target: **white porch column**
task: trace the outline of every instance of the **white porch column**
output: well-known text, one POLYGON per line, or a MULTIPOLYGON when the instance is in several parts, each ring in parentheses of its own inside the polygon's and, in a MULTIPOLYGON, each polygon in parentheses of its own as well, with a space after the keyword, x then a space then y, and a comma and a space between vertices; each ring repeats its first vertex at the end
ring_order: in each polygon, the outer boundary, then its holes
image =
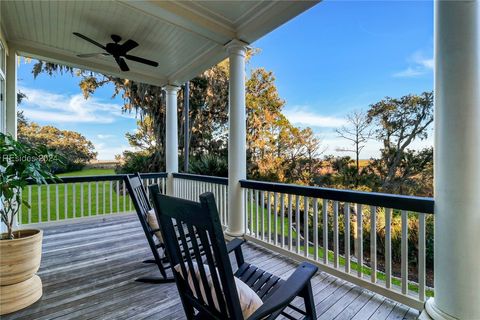
POLYGON ((168 85, 163 88, 166 93, 166 144, 165 149, 166 167, 166 171, 168 174, 166 189, 167 195, 173 195, 173 178, 172 174, 178 172, 178 131, 177 108, 177 94, 179 87, 171 85, 168 85))
POLYGON ((435 298, 427 301, 426 311, 432 319, 478 319, 480 315, 480 172, 478 160, 480 156, 480 7, 479 1, 444 1, 436 0, 435 5, 435 195, 435 273, 434 278, 435 298))
POLYGON ((242 189, 238 180, 246 179, 246 117, 245 94, 245 58, 247 45, 239 40, 234 40, 226 45, 229 56, 230 67, 229 72, 229 131, 228 154, 228 225, 226 233, 231 236, 241 236, 245 233, 244 208, 244 199, 242 189))
POLYGON ((6 132, 11 134, 15 139, 17 136, 17 56, 15 51, 11 46, 6 61, 6 101, 6 112, 5 116, 6 132))

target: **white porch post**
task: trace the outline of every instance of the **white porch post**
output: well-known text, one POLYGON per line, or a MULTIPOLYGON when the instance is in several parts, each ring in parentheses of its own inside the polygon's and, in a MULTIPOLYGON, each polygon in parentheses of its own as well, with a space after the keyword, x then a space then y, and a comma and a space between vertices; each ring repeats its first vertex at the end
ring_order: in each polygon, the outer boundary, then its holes
POLYGON ((480 315, 480 193, 480 170, 478 162, 480 158, 480 7, 479 1, 444 1, 436 0, 435 5, 435 169, 435 273, 434 277, 435 298, 427 301, 425 310, 432 319, 478 319, 480 315))
POLYGON ((167 195, 173 195, 174 190, 173 185, 173 175, 171 174, 178 172, 178 133, 177 110, 177 94, 179 87, 171 85, 168 85, 163 88, 166 93, 166 144, 165 149, 166 167, 166 171, 168 174, 166 189, 167 195))
POLYGON ((17 136, 17 56, 14 49, 10 46, 9 55, 7 55, 6 70, 6 109, 5 115, 6 132, 11 134, 15 139, 17 136))
POLYGON ((229 72, 229 130, 228 153, 228 224, 226 232, 228 236, 241 236, 245 233, 244 210, 244 199, 242 189, 238 180, 246 179, 246 117, 245 94, 245 57, 247 45, 239 40, 234 40, 226 45, 229 56, 230 67, 229 72))

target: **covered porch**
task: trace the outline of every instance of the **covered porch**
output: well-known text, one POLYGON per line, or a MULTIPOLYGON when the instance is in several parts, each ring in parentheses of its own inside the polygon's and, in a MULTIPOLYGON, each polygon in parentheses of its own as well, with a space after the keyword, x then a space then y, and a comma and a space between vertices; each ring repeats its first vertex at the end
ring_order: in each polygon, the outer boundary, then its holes
MULTIPOLYGON (((214 191, 227 237, 244 237, 251 242, 248 254, 286 277, 296 261, 308 260, 319 266, 323 272, 316 277, 316 299, 318 315, 326 319, 341 318, 410 318, 423 311, 422 317, 437 319, 473 319, 480 315, 479 267, 480 255, 476 247, 479 242, 480 171, 477 162, 480 157, 479 38, 479 5, 477 1, 435 2, 435 202, 430 199, 266 183, 246 180, 245 57, 248 45, 313 6, 317 2, 279 1, 237 2, 5 2, 1 2, 1 72, 1 130, 16 136, 17 88, 17 56, 22 55, 164 87, 166 97, 166 173, 148 173, 144 178, 146 183, 160 183, 167 194, 196 200, 201 191, 214 191), (230 59, 229 112, 229 179, 178 174, 177 94, 181 84, 225 58, 230 59), (133 38, 140 43, 137 54, 159 62, 158 69, 134 64, 128 74, 120 72, 114 60, 106 57, 78 58, 76 54, 92 51, 92 46, 75 38, 72 33, 80 31, 106 44, 111 34, 120 34, 126 39, 133 38), (434 296, 426 281, 425 258, 425 216, 435 214, 435 267, 434 296), (376 234, 371 232, 368 251, 364 246, 362 217, 368 217, 373 225, 377 222, 377 208, 384 211, 386 243, 376 244, 376 234), (402 244, 400 252, 392 252, 389 236, 390 218, 393 211, 402 215, 402 244), (410 262, 408 250, 408 215, 416 215, 419 221, 418 256, 410 262), (355 243, 339 238, 338 227, 360 231, 355 243), (392 270, 391 254, 402 256, 400 271, 392 270), (325 225, 323 238, 316 233, 310 238, 309 229, 317 228, 319 224, 325 225), (377 259, 377 244, 385 246, 385 256, 377 259), (357 215, 357 226, 349 225, 351 213, 357 215), (415 264, 416 276, 412 277, 409 267, 415 264), (120 23, 128 17, 130 23, 120 23)), ((89 187, 92 183, 102 183, 110 188, 110 213, 113 207, 112 188, 120 189, 124 177, 118 175, 85 179, 77 178, 64 179, 63 183, 79 186, 82 193, 80 215, 61 213, 59 202, 49 205, 45 220, 31 221, 31 212, 21 212, 19 225, 40 223, 45 230, 44 253, 40 275, 44 281, 45 293, 43 300, 9 318, 54 318, 69 315, 115 318, 184 317, 174 296, 175 287, 167 285, 152 287, 127 282, 149 269, 138 262, 148 251, 133 215, 89 217, 108 213, 103 202, 103 212, 92 212, 89 207, 94 198, 89 187), (62 270, 65 260, 79 255, 70 261, 81 272, 92 275, 82 279, 62 270), (123 278, 122 286, 96 290, 96 280, 109 282, 123 278), (125 297, 121 302, 107 298, 115 292, 125 297), (116 243, 117 237, 131 237, 132 242, 116 243), (102 268, 92 270, 91 263, 102 264, 102 268), (114 250, 110 261, 104 250, 114 250), (83 281, 94 281, 89 287, 82 286, 83 281), (107 297, 103 303, 97 296, 102 293, 107 297), (112 238, 102 236, 107 229, 112 238), (85 299, 74 296, 82 291, 85 299), (130 290, 136 294, 128 300, 130 290), (73 239, 62 244, 60 239, 73 239), (72 224, 69 219, 82 220, 72 224), (135 257, 129 257, 134 247, 135 257), (127 263, 131 269, 122 269, 127 263)), ((115 197, 117 212, 128 212, 128 200, 115 197)))
MULTIPOLYGON (((44 236, 42 265, 38 274, 42 278, 44 290, 43 298, 32 306, 12 314, 3 316, 2 319, 79 319, 184 319, 185 317, 175 284, 169 283, 160 285, 135 282, 133 279, 143 276, 157 276, 158 269, 141 262, 152 257, 136 214, 127 213, 102 217, 97 217, 79 220, 75 222, 43 224, 44 236)), ((312 285, 319 319, 415 319, 418 315, 418 311, 331 275, 321 272, 314 277, 312 285)), ((251 243, 245 249, 245 259, 286 279, 293 272, 297 262, 284 256, 251 243)))

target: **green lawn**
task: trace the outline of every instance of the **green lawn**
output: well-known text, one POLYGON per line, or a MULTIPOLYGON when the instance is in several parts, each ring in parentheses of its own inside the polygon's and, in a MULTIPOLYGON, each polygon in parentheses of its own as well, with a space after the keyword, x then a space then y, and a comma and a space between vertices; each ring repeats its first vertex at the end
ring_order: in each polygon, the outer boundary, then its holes
MULTIPOLYGON (((257 238, 261 239, 262 231, 264 230, 264 240, 268 241, 269 214, 267 209, 259 207, 258 210, 258 230, 257 227, 257 207, 255 203, 248 203, 248 220, 247 218, 248 223, 247 227, 251 229, 251 231, 255 233, 257 238), (251 228, 252 224, 250 223, 251 211, 253 208, 253 228, 251 228), (262 221, 264 229, 262 229, 262 221)), ((285 219, 277 215, 277 234, 281 236, 281 226, 284 225, 285 238, 286 237, 288 236, 288 230, 289 226, 288 221, 288 211, 285 209, 285 219)), ((275 237, 275 217, 272 211, 270 216, 271 236, 272 241, 275 237)), ((372 271, 368 266, 362 265, 362 275, 370 276, 372 271)), ((414 283, 409 283, 408 285, 409 291, 416 292, 418 293, 418 285, 414 283)), ((384 272, 377 271, 377 279, 380 281, 386 281, 386 276, 384 272)), ((295 242, 297 238, 297 234, 295 230, 292 230, 292 238, 293 240, 292 251, 296 250, 295 242)), ((354 261, 350 261, 351 270, 357 272, 359 268, 359 264, 354 261)), ((323 247, 318 246, 318 258, 323 261, 324 251, 323 247)), ((392 277, 392 285, 401 287, 401 280, 397 278, 392 277)), ((329 250, 328 253, 328 260, 332 265, 334 261, 334 253, 329 250)), ((340 267, 345 267, 345 259, 343 256, 339 256, 338 262, 340 267)), ((310 258, 314 256, 314 246, 310 244, 308 250, 310 258)), ((426 297, 433 297, 435 293, 431 290, 426 290, 426 297)), ((304 255, 305 251, 305 247, 301 244, 300 249, 300 255, 304 255)), ((295 210, 293 207, 292 214, 292 219, 295 220, 295 210)), ((285 239, 285 248, 288 248, 288 240, 285 239)), ((276 245, 281 245, 280 240, 276 245)), ((309 239, 310 243, 314 239, 309 239)))
MULTIPOLYGON (((97 215, 122 212, 131 210, 131 202, 128 196, 123 197, 123 191, 122 184, 119 185, 120 190, 120 194, 117 194, 117 182, 102 182, 58 184, 45 185, 39 186, 29 186, 23 190, 23 196, 31 205, 30 209, 24 205, 19 216, 22 224, 61 220, 68 218, 75 218, 86 216, 97 215)), ((80 171, 72 172, 58 175, 61 177, 74 176, 104 175, 115 174, 113 169, 88 169, 80 171)))
POLYGON ((114 169, 102 169, 88 168, 90 169, 86 169, 79 171, 69 172, 67 173, 59 174, 60 177, 79 176, 83 176, 100 175, 110 175, 115 174, 114 169))

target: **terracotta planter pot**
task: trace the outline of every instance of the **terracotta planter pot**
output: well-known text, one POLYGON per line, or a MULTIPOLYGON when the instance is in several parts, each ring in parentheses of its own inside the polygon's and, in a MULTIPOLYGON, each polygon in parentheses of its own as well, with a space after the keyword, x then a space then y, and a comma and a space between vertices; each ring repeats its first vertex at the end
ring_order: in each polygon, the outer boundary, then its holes
MULTIPOLYGON (((40 278, 35 275, 40 266, 42 246, 43 231, 33 229, 31 230, 22 230, 14 231, 14 240, 0 240, 0 314, 4 314, 16 311, 26 307, 38 300, 42 294, 42 286, 40 278)), ((3 239, 6 234, 1 234, 3 239)))

